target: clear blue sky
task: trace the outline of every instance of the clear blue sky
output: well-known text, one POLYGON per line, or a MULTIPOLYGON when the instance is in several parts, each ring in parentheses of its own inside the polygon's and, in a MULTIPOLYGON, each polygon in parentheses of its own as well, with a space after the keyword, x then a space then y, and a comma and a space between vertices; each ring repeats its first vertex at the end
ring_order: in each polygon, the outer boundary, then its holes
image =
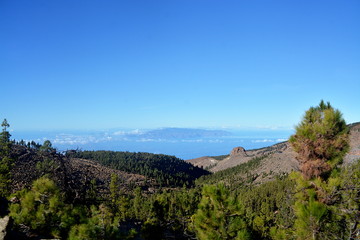
POLYGON ((0 0, 0 118, 7 118, 14 130, 67 129, 102 129, 119 127, 138 128, 181 127, 292 127, 298 123, 306 109, 317 104, 323 99, 342 111, 347 122, 360 121, 360 1, 309 1, 219 1, 206 0, 122 1, 8 0, 0 0))

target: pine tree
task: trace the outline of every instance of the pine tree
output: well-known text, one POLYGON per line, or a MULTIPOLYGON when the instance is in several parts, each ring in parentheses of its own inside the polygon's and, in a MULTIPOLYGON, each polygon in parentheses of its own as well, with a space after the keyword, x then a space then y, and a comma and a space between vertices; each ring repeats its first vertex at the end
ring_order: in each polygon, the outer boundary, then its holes
POLYGON ((241 240, 246 239, 250 239, 250 235, 247 229, 247 225, 243 218, 243 210, 241 205, 230 193, 222 183, 216 186, 212 185, 204 185, 202 193, 202 198, 197 211, 193 217, 194 225, 197 236, 200 240, 205 239, 236 239, 241 240))
POLYGON ((11 165, 12 167, 13 160, 10 155, 11 145, 10 138, 11 136, 7 129, 7 128, 11 127, 10 126, 6 119, 4 119, 1 125, 3 128, 1 133, 0 134, 0 199, 7 196, 10 192, 11 180, 11 165))
POLYGON ((86 222, 78 225, 74 225, 71 229, 69 233, 69 239, 74 240, 80 240, 84 239, 91 240, 95 240, 118 239, 127 239, 119 233, 119 219, 104 205, 102 204, 98 207, 94 206, 94 205, 90 207, 90 211, 91 215, 86 221, 86 222))
POLYGON ((111 176, 111 180, 109 186, 110 191, 110 195, 111 205, 114 210, 116 208, 116 204, 119 197, 119 187, 118 183, 119 179, 118 180, 118 175, 113 173, 111 176))
POLYGON ((2 144, 5 144, 10 142, 10 139, 11 135, 7 130, 10 126, 8 122, 7 123, 7 119, 4 119, 1 125, 3 128, 1 133, 0 134, 0 140, 2 144))
POLYGON ((64 225, 63 221, 68 221, 64 218, 65 214, 65 207, 63 202, 63 198, 57 186, 52 180, 43 177, 33 182, 31 190, 25 189, 17 193, 16 196, 20 203, 14 203, 10 205, 10 215, 13 219, 16 225, 24 225, 38 232, 46 234, 51 233, 52 236, 59 237, 62 229, 64 225))
POLYGON ((43 152, 50 152, 54 150, 54 148, 52 148, 52 144, 49 140, 45 140, 43 144, 40 148, 39 150, 43 152))
POLYGON ((307 201, 297 201, 295 204, 295 210, 297 218, 295 221, 295 227, 297 230, 297 236, 301 239, 321 239, 319 237, 320 233, 324 231, 324 226, 326 222, 327 218, 326 218, 329 211, 327 207, 324 203, 319 202, 316 198, 316 193, 314 189, 310 189, 306 192, 309 194, 307 201))
POLYGON ((297 183, 297 192, 295 195, 295 203, 294 208, 296 216, 295 225, 295 233, 298 238, 303 240, 310 239, 315 240, 334 235, 338 235, 341 230, 337 225, 336 208, 331 206, 334 202, 335 191, 339 188, 340 182, 337 177, 340 170, 336 169, 341 162, 349 147, 349 130, 344 119, 340 111, 332 107, 329 102, 325 104, 322 100, 319 105, 315 107, 311 107, 305 114, 300 124, 296 128, 296 134, 290 137, 290 142, 296 152, 298 153, 297 158, 300 164, 301 175, 297 173, 292 173, 291 176, 297 183))
POLYGON ((344 119, 343 119, 340 111, 332 107, 329 102, 326 105, 322 100, 317 107, 311 107, 305 114, 302 121, 300 123, 296 128, 296 134, 290 137, 290 142, 294 149, 298 153, 297 157, 301 165, 301 171, 304 177, 307 179, 315 178, 320 176, 323 178, 334 168, 341 162, 349 147, 348 141, 348 136, 349 130, 344 119))
POLYGON ((134 197, 132 201, 132 208, 134 216, 136 219, 143 220, 145 214, 143 214, 143 211, 144 199, 141 193, 141 189, 140 187, 136 187, 134 191, 134 197))

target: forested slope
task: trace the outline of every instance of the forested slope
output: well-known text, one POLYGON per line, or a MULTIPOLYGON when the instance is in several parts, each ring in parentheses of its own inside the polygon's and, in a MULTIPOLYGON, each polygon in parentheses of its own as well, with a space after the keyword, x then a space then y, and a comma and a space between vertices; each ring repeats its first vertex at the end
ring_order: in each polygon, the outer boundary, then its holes
POLYGON ((210 174, 209 172, 201 168, 192 165, 182 160, 175 157, 161 154, 156 154, 141 152, 125 152, 103 151, 68 151, 66 155, 70 158, 79 158, 92 160, 108 167, 126 172, 143 175, 149 178, 155 179, 157 183, 163 186, 177 186, 181 187, 184 185, 189 186, 193 185, 195 180, 201 176, 210 174))

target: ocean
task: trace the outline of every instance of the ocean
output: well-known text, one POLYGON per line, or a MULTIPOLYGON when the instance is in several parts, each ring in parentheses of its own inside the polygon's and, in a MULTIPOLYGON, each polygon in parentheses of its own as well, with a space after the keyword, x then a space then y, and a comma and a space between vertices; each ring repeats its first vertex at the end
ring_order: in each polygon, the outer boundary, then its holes
POLYGON ((46 140, 50 140, 55 148, 59 151, 64 151, 72 149, 87 150, 109 150, 114 151, 147 152, 161 154, 172 155, 185 160, 205 156, 212 156, 227 155, 235 147, 241 146, 247 150, 265 147, 281 142, 286 141, 293 134, 293 130, 287 129, 272 129, 236 130, 216 130, 182 129, 178 128, 174 131, 175 128, 169 129, 166 128, 154 131, 152 130, 136 130, 121 129, 97 131, 27 131, 11 132, 12 138, 17 140, 34 141, 42 144, 46 140))

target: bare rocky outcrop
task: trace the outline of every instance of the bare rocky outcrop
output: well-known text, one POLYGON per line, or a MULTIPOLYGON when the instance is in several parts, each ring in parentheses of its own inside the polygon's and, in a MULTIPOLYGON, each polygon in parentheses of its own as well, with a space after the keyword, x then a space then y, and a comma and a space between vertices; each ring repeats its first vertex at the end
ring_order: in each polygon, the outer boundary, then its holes
POLYGON ((6 233, 9 222, 9 216, 4 216, 6 217, 0 218, 0 240, 4 240, 6 236, 6 233))
POLYGON ((230 153, 230 156, 242 156, 246 157, 247 155, 245 149, 242 147, 235 147, 235 149, 234 147, 230 153))
POLYGON ((350 164, 359 159, 360 159, 360 122, 356 123, 354 123, 350 125, 350 144, 349 142, 350 148, 348 154, 345 156, 344 161, 345 164, 350 164))
POLYGON ((220 161, 212 157, 205 156, 205 157, 196 158, 188 161, 195 166, 200 167, 206 169, 208 169, 216 165, 220 161))

